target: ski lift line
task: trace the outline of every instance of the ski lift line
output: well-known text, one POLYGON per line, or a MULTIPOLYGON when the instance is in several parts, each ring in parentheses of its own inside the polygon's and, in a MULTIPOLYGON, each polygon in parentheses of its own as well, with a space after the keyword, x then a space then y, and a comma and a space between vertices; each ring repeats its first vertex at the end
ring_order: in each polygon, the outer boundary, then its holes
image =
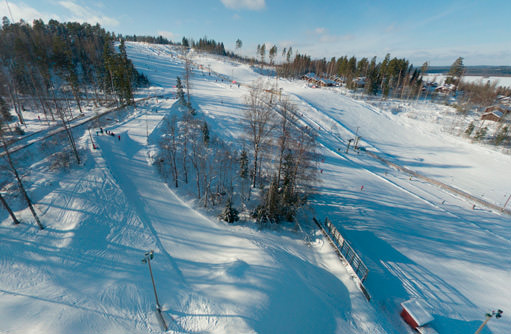
MULTIPOLYGON (((460 216, 433 202, 398 184, 390 179, 390 177, 380 175, 370 170, 366 167, 354 161, 350 156, 342 154, 336 150, 331 148, 328 143, 322 142, 322 145, 340 157, 354 165, 361 167, 367 172, 387 182, 393 186, 442 211, 461 220, 465 220, 460 216)), ((456 191, 453 192, 448 188, 451 187, 440 182, 426 177, 409 170, 396 164, 390 162, 385 159, 380 157, 373 152, 366 150, 367 155, 374 159, 383 162, 399 171, 415 176, 430 184, 440 186, 440 188, 450 193, 450 194, 459 195, 456 191)), ((498 238, 510 242, 510 241, 492 231, 486 229, 472 222, 475 227, 492 234, 498 238)), ((304 117, 301 117, 302 122, 309 125, 316 133, 320 133, 315 128, 305 121, 304 117)), ((494 206, 494 209, 502 213, 502 207, 494 206)), ((339 137, 325 129, 325 132, 337 138, 339 137)), ((503 211, 504 212, 511 215, 511 210, 508 210, 503 211)), ((319 124, 310 118, 308 119, 315 124, 319 124)), ((344 128, 349 131, 344 125, 340 124, 344 128)), ((423 188, 422 191, 426 191, 423 188)))
POLYGON ((14 25, 15 22, 10 8, 9 4, 7 0, 5 0, 6 5, 8 9, 9 14, 11 19, 11 21, 14 25))
MULTIPOLYGON (((374 152, 366 150, 366 153, 371 157, 381 161, 395 168, 400 171, 416 177, 428 183, 438 186, 444 190, 447 190, 450 194, 460 195, 465 198, 475 201, 482 205, 498 212, 502 212, 511 215, 511 210, 488 202, 471 195, 453 187, 436 180, 427 177, 412 171, 406 168, 391 162, 379 156, 374 152)), ((323 113, 323 115, 334 121, 348 131, 353 133, 351 130, 341 123, 338 122, 330 116, 323 113)), ((325 132, 326 132, 337 139, 342 143, 345 141, 339 139, 339 137, 323 127, 325 132)), ((307 101, 293 94, 297 99, 303 101, 305 104, 310 105, 307 101)), ((372 173, 390 182, 392 182, 388 178, 372 173)), ((340 155, 340 153, 333 149, 329 148, 332 151, 340 155)), ((370 144, 369 145, 379 151, 374 145, 370 144)), ((343 157, 353 162, 351 158, 343 157)), ((319 124, 315 121, 311 119, 314 124, 319 124)), ((437 206, 434 203, 429 201, 433 206, 437 206)), ((448 212, 445 208, 440 208, 445 211, 448 212)), ((310 106, 317 110, 314 106, 310 106)), ((301 120, 305 120, 303 116, 301 120)), ((367 168, 363 168, 369 171, 367 168)), ((324 147, 326 146, 323 142, 324 147)))

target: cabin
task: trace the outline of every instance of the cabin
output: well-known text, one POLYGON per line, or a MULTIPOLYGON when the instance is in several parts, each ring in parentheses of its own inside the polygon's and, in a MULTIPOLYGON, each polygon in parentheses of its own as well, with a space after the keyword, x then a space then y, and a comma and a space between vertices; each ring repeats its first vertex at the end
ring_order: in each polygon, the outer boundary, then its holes
POLYGON ((445 94, 451 94, 455 92, 456 90, 456 86, 452 84, 445 84, 447 85, 442 85, 435 88, 434 90, 436 93, 445 94))
POLYGON ((438 334, 438 332, 431 327, 429 323, 434 320, 433 316, 425 309, 419 300, 415 299, 411 299, 402 303, 401 302, 402 310, 400 315, 403 319, 408 325, 422 334, 438 334))
POLYGON ((310 72, 302 76, 302 79, 308 82, 314 86, 321 87, 328 87, 335 86, 336 82, 332 80, 326 79, 318 76, 314 73, 310 72))
POLYGON ((511 108, 509 107, 504 106, 500 105, 494 105, 486 108, 483 113, 481 117, 481 120, 488 120, 496 122, 500 122, 504 117, 507 113, 511 111, 511 108))
POLYGON ((497 103, 503 105, 507 106, 511 106, 511 97, 500 95, 497 98, 497 103))

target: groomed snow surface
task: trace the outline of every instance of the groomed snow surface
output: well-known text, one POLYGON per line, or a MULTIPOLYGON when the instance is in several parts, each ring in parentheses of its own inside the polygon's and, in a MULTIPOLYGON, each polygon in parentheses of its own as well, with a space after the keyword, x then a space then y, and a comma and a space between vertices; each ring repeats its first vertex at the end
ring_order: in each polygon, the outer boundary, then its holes
MULTIPOLYGON (((24 223, 14 227, 5 209, 0 212, 0 333, 162 333, 156 317, 154 295, 147 265, 140 263, 146 251, 153 249, 156 257, 151 262, 159 299, 170 333, 414 333, 399 317, 400 303, 416 297, 434 318, 430 325, 442 334, 473 333, 481 325, 486 312, 499 308, 504 310, 503 319, 492 319, 482 333, 510 333, 511 324, 511 268, 511 216, 473 204, 469 200, 396 170, 360 151, 345 153, 347 141, 360 134, 361 146, 397 164, 501 206, 511 193, 510 156, 451 134, 444 125, 453 122, 448 107, 424 103, 406 105, 391 101, 377 104, 356 100, 340 89, 312 89, 300 81, 278 80, 278 85, 299 110, 301 122, 316 130, 322 158, 320 165, 322 180, 300 222, 308 236, 289 225, 259 230, 253 223, 243 222, 231 225, 196 209, 194 203, 179 197, 162 180, 152 163, 162 117, 173 110, 176 76, 183 76, 183 62, 176 51, 167 46, 127 43, 127 49, 137 68, 148 76, 153 86, 140 92, 140 96, 161 95, 139 104, 130 116, 105 127, 122 138, 92 133, 100 150, 92 150, 88 133, 78 132, 84 163, 65 172, 48 173, 34 151, 15 154, 34 164, 24 169, 25 181, 46 229, 38 232, 28 209, 23 209, 21 198, 7 197, 24 223), (368 303, 321 233, 313 230, 312 215, 323 221, 327 216, 350 242, 371 270, 365 284, 372 298, 368 303)), ((207 55, 193 55, 195 66, 191 87, 192 102, 202 117, 206 118, 211 132, 239 145, 243 103, 249 84, 262 76, 248 66, 207 55)))

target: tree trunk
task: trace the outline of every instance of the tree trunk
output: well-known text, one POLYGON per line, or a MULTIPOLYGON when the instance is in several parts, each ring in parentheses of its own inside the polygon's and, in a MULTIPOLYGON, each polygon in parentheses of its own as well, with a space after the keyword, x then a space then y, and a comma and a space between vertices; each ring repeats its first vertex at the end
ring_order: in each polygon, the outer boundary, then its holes
POLYGON ((20 222, 17 218, 14 213, 8 205, 7 203, 1 194, 0 195, 0 201, 6 209, 11 217, 15 225, 20 224, 20 222))
POLYGON ((65 117, 62 112, 61 117, 62 123, 68 137, 74 153, 77 160, 78 165, 79 164, 81 163, 80 159, 73 136, 65 120, 65 117))
POLYGON ((29 197, 23 185, 20 177, 13 163, 8 150, 7 144, 2 134, 2 141, 8 162, 17 180, 19 188, 23 195, 35 219, 38 226, 39 226, 40 230, 44 229, 44 226, 42 225, 29 197))

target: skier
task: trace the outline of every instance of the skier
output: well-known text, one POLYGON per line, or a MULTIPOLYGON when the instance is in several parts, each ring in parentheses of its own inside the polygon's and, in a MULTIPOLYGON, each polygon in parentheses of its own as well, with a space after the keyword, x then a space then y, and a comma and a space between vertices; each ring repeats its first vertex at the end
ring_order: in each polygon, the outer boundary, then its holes
POLYGON ((122 136, 118 135, 118 139, 120 142, 121 137, 122 136))

